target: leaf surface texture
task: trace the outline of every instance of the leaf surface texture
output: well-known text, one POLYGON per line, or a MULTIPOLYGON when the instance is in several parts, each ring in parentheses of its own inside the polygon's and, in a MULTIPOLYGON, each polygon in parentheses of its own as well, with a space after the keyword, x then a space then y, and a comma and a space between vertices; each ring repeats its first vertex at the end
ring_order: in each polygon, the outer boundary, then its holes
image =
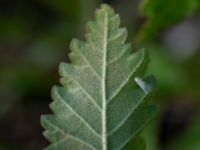
POLYGON ((138 149, 144 149, 144 144, 137 135, 152 117, 155 111, 155 106, 149 105, 146 101, 146 97, 151 93, 155 86, 155 79, 151 76, 144 79, 138 78, 143 75, 149 60, 147 52, 144 50, 132 53, 130 44, 125 43, 127 36, 127 32, 125 28, 119 28, 120 20, 119 15, 115 14, 113 10, 110 6, 103 4, 95 13, 95 21, 92 21, 87 24, 86 43, 77 39, 73 39, 70 46, 71 50, 70 57, 72 63, 61 63, 59 69, 62 87, 55 86, 52 90, 52 97, 54 101, 49 105, 54 114, 52 115, 43 115, 41 119, 42 126, 46 129, 44 136, 52 143, 45 149, 52 150, 108 150, 131 149, 134 140, 134 147, 138 149))

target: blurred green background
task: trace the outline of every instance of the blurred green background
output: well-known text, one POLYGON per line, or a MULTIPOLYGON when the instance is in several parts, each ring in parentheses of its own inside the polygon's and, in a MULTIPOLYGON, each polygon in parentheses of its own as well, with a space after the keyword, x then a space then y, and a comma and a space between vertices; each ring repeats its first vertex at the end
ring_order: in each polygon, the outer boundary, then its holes
POLYGON ((55 84, 59 84, 58 65, 61 61, 69 61, 68 57, 70 40, 74 37, 84 39, 85 25, 87 21, 93 19, 94 10, 103 2, 110 4, 121 16, 122 26, 127 27, 129 34, 128 40, 133 44, 134 50, 144 47, 150 52, 151 60, 147 74, 154 74, 158 82, 158 87, 153 99, 154 102, 160 105, 160 112, 142 134, 146 141, 147 145, 147 150, 200 150, 200 4, 199 0, 169 0, 167 1, 159 0, 57 0, 1 0, 0 3, 0 150, 34 150, 43 149, 48 143, 41 134, 43 130, 40 125, 40 115, 45 114, 50 112, 48 105, 51 101, 50 95, 51 87, 55 84))

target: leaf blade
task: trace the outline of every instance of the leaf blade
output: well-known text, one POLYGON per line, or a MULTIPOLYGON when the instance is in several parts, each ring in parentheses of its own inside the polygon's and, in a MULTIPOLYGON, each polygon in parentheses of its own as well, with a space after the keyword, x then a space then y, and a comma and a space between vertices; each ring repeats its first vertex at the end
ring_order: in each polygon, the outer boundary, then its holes
POLYGON ((71 64, 61 63, 59 67, 59 72, 61 76, 61 81, 62 87, 54 87, 52 90, 52 99, 54 100, 49 106, 55 115, 46 115, 42 117, 41 122, 42 126, 47 130, 44 133, 45 137, 52 143, 47 149, 82 149, 84 146, 84 149, 109 150, 123 149, 131 141, 138 138, 138 134, 152 117, 156 109, 146 103, 146 96, 150 94, 154 88, 152 85, 153 78, 150 82, 139 78, 135 82, 135 77, 143 76, 149 61, 148 53, 144 50, 132 53, 130 44, 126 44, 127 32, 125 28, 119 28, 120 21, 119 17, 110 6, 103 4, 95 13, 95 21, 88 23, 87 27, 86 42, 83 42, 76 39, 72 40, 70 47, 72 51, 70 55, 72 62, 71 64), (146 91, 142 88, 146 86, 151 89, 146 91))

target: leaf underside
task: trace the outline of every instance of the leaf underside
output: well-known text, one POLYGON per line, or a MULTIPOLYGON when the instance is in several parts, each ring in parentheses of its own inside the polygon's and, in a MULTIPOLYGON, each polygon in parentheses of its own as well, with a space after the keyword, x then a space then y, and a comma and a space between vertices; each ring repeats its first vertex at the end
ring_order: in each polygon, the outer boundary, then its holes
POLYGON ((52 99, 54 100, 49 106, 55 115, 43 115, 41 118, 41 124, 46 130, 43 135, 52 143, 45 149, 52 150, 107 150, 130 149, 144 149, 145 146, 138 134, 152 117, 155 111, 155 106, 149 105, 146 101, 146 97, 153 91, 156 82, 152 76, 142 79, 138 77, 143 75, 149 60, 148 55, 144 49, 134 53, 131 52, 131 45, 125 43, 127 36, 127 32, 125 28, 119 28, 120 20, 119 15, 114 13, 113 9, 104 3, 95 13, 95 21, 92 21, 87 24, 86 43, 77 39, 73 39, 70 46, 72 52, 70 54, 71 64, 61 63, 59 67, 59 72, 61 76, 61 80, 62 87, 55 86, 52 90, 52 99))

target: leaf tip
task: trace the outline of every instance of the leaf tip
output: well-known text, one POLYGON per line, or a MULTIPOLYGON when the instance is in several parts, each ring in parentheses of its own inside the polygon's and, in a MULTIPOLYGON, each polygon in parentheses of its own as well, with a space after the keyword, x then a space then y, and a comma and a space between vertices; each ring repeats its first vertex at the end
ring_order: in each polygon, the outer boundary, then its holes
POLYGON ((59 67, 58 71, 62 78, 63 77, 65 76, 65 73, 66 63, 64 62, 62 62, 60 63, 58 69, 59 67))
POLYGON ((156 84, 156 80, 154 76, 152 75, 148 76, 148 77, 144 79, 138 78, 140 77, 135 77, 135 81, 140 87, 144 92, 145 94, 149 94, 149 93, 153 92, 154 88, 155 90, 156 84))
POLYGON ((114 12, 113 8, 109 5, 105 3, 104 3, 100 5, 100 9, 102 9, 106 11, 114 13, 114 12))

